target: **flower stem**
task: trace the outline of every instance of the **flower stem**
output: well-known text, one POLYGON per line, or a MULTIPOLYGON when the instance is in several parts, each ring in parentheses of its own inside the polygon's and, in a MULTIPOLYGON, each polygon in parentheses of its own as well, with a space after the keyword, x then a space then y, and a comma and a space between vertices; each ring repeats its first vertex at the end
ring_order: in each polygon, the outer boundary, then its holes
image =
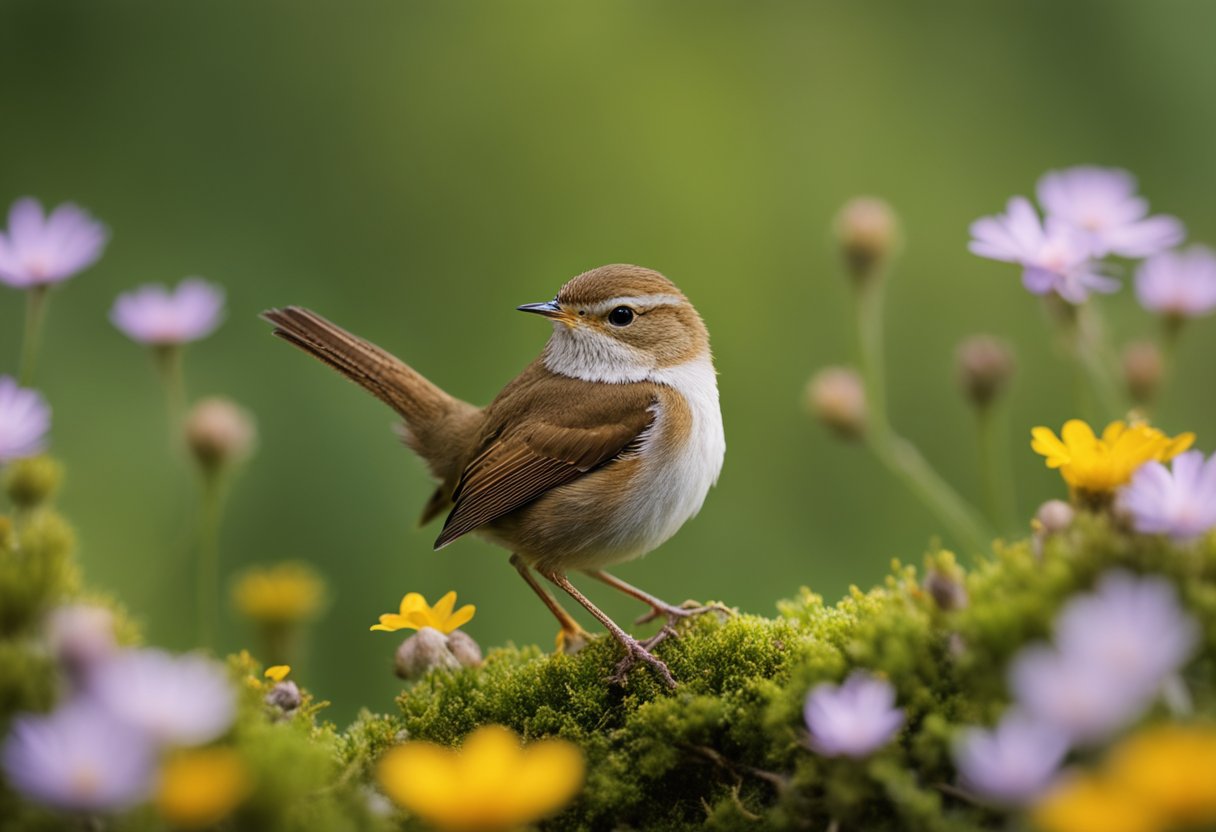
POLYGON ((162 345, 154 348, 154 355, 164 388, 171 441, 175 444, 178 440, 185 413, 186 397, 181 347, 177 345, 162 345))
POLYGON ((219 538, 222 515, 224 490, 223 473, 217 470, 203 472, 201 512, 198 545, 197 600, 198 644, 206 648, 214 647, 217 614, 219 605, 219 538))
POLYGON ((883 279, 865 281, 857 290, 857 326, 860 367, 865 386, 869 419, 866 428, 867 444, 878 459, 917 496, 961 544, 976 553, 987 551, 993 537, 976 512, 931 466, 913 444, 897 435, 891 427, 887 416, 883 363, 883 279))
POLYGON ((1105 338, 1105 331, 1100 317, 1092 303, 1087 303, 1078 308, 1073 332, 1075 355, 1086 375, 1101 413, 1102 422, 1126 416, 1127 406, 1120 393, 1111 371, 1112 363, 1105 338))
POLYGON ((36 362, 41 340, 41 334, 49 304, 49 287, 44 284, 31 286, 27 292, 25 324, 20 365, 19 380, 21 385, 27 387, 32 384, 36 362))
POLYGON ((977 457, 986 511, 989 521, 1002 531, 1010 531, 1016 513, 1016 508, 1007 456, 1007 449, 1002 441, 1006 434, 1002 427, 1003 421, 996 405, 990 403, 976 407, 977 457))

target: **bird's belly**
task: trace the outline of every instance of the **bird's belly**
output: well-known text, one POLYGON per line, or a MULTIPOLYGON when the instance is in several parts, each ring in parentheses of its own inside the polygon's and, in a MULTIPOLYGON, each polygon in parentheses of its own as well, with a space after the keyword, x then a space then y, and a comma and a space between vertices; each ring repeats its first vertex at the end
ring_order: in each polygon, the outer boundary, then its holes
POLYGON ((596 569, 634 559, 652 551, 674 535, 700 509, 721 468, 726 449, 715 389, 712 405, 699 412, 694 403, 683 399, 659 410, 650 435, 635 452, 569 484, 554 489, 528 506, 491 524, 483 533, 492 541, 515 551, 539 568, 561 570, 596 569))

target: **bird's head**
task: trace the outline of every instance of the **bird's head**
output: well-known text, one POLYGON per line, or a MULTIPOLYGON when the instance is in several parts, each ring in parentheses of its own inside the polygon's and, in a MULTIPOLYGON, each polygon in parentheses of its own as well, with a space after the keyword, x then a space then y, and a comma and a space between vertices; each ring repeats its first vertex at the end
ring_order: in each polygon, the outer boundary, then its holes
POLYGON ((608 265, 584 273, 567 282, 551 301, 523 305, 517 309, 551 318, 555 329, 543 355, 546 366, 555 373, 591 381, 619 383, 647 380, 655 371, 709 356, 708 333, 697 311, 673 283, 655 271, 632 265, 608 265))

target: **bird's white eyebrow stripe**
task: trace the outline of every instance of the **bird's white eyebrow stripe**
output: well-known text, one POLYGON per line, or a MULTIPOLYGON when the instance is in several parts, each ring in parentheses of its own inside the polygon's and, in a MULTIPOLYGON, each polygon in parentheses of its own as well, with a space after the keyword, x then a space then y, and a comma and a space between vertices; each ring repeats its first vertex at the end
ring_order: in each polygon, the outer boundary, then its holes
POLYGON ((592 314, 601 314, 620 306, 627 306, 640 309, 646 309, 664 306, 674 306, 682 304, 684 300, 678 296, 660 293, 637 296, 622 296, 589 305, 579 305, 579 309, 584 309, 592 314))

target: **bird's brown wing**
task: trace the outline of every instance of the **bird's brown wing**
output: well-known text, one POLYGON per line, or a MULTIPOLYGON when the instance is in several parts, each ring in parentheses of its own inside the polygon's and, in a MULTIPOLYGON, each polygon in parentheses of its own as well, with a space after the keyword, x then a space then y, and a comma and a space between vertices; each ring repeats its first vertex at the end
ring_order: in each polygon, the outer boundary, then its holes
POLYGON ((573 481, 633 448, 654 419, 655 392, 649 384, 615 386, 610 395, 577 396, 565 407, 543 407, 549 417, 526 419, 526 426, 489 435, 481 450, 466 467, 452 495, 454 506, 435 545, 437 550, 461 536, 531 502, 553 488, 573 481))

